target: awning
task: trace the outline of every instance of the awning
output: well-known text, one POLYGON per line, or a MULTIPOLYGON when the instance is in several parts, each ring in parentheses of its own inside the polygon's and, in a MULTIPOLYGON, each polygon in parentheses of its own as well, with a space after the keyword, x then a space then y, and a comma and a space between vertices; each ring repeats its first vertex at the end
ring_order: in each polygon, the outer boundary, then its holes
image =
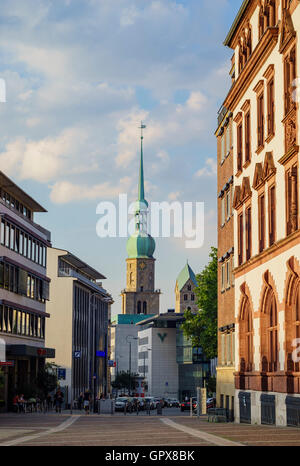
POLYGON ((49 358, 55 358, 55 349, 35 346, 25 345, 6 345, 6 350, 7 356, 25 356, 49 358))

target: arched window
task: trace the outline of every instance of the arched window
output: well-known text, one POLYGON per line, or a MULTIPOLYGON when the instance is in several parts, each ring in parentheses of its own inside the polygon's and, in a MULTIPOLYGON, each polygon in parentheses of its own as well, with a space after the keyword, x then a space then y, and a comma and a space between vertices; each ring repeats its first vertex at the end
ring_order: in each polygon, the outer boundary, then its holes
POLYGON ((265 292, 261 317, 261 350, 262 372, 272 372, 278 370, 278 313, 275 295, 270 285, 265 292))
POLYGON ((143 304, 143 313, 146 314, 147 314, 147 302, 144 301, 143 304))
POLYGON ((137 306, 137 313, 140 314, 141 314, 141 301, 138 301, 137 306))
POLYGON ((253 367, 253 320, 249 300, 248 298, 245 298, 243 302, 242 307, 241 316, 239 324, 239 330, 240 352, 240 372, 248 371, 252 371, 253 367))
POLYGON ((277 308, 274 294, 273 292, 270 300, 269 309, 269 326, 268 330, 269 334, 269 349, 270 367, 271 371, 277 371, 278 353, 278 331, 277 327, 278 323, 277 312, 277 308))

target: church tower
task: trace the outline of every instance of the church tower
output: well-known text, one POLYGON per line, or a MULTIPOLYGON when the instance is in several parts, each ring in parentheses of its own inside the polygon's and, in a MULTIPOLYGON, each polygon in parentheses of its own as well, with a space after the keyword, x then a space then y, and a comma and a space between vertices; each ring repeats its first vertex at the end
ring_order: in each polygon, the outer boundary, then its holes
POLYGON ((195 294, 195 289, 197 286, 197 282, 196 277, 193 271, 187 262, 185 266, 181 271, 177 278, 175 288, 175 313, 183 313, 187 308, 193 312, 198 312, 198 307, 195 294))
POLYGON ((127 260, 126 289, 122 291, 122 314, 159 314, 159 304, 160 290, 155 290, 155 259, 152 257, 155 250, 155 241, 147 232, 148 203, 145 199, 144 188, 143 149, 143 130, 146 126, 141 123, 141 149, 139 178, 138 197, 135 208, 135 233, 127 240, 127 250, 128 256, 127 260))

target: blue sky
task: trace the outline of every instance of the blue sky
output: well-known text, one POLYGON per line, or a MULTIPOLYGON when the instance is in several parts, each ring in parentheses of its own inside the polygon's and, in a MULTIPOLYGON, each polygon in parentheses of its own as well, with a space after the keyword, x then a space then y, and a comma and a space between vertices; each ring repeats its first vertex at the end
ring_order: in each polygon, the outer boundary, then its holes
POLYGON ((107 276, 104 285, 114 296, 113 313, 121 312, 119 294, 125 283, 126 238, 99 239, 96 234, 96 206, 101 201, 116 201, 119 193, 127 193, 132 201, 137 194, 139 143, 139 123, 142 118, 147 126, 145 134, 145 165, 146 197, 148 201, 196 201, 205 203, 205 240, 202 249, 186 249, 182 239, 157 239, 156 244, 156 287, 162 290, 161 313, 174 306, 174 289, 176 277, 187 260, 197 274, 207 262, 210 245, 216 245, 216 146, 214 134, 217 112, 230 85, 228 73, 232 51, 224 47, 222 43, 241 4, 240 0, 77 0, 2 0, 0 15, 0 77, 5 79, 7 87, 7 102, 0 104, 1 131, 0 148, 0 168, 48 209, 48 213, 36 216, 37 221, 52 231, 52 245, 70 250, 107 276))

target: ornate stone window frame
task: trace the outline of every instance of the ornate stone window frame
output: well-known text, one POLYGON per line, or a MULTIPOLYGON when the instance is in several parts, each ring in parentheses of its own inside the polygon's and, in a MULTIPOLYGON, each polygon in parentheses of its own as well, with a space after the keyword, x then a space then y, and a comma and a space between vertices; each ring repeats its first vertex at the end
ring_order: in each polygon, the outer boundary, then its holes
POLYGON ((247 168, 247 166, 249 166, 251 162, 251 112, 250 99, 247 99, 244 103, 241 109, 244 115, 244 144, 245 160, 243 166, 243 168, 247 168), (248 122, 249 128, 247 125, 247 120, 248 122), (247 148, 248 145, 248 150, 247 148), (248 152, 248 157, 247 155, 248 152))
POLYGON ((267 137, 265 141, 267 144, 272 140, 275 134, 275 81, 275 77, 274 64, 270 64, 263 76, 266 80, 267 98, 267 137), (270 123, 271 115, 273 115, 273 119, 272 124, 270 123), (273 92, 271 92, 271 84, 273 84, 273 92))
POLYGON ((242 172, 243 168, 243 155, 244 151, 243 130, 243 115, 241 111, 235 116, 234 121, 236 124, 237 139, 236 150, 237 170, 235 176, 239 177, 242 172), (241 130, 241 134, 240 136, 240 132, 241 130), (240 147, 239 145, 240 142, 240 147), (241 160, 238 159, 240 158, 241 160))
POLYGON ((257 156, 264 148, 265 136, 264 138, 265 132, 265 108, 264 85, 264 80, 260 80, 254 88, 253 90, 256 94, 257 110, 257 148, 255 152, 256 152, 257 156), (262 110, 263 112, 261 116, 261 110, 260 112, 261 107, 261 99, 262 101, 262 110), (262 131, 262 135, 260 135, 260 130, 262 131))

